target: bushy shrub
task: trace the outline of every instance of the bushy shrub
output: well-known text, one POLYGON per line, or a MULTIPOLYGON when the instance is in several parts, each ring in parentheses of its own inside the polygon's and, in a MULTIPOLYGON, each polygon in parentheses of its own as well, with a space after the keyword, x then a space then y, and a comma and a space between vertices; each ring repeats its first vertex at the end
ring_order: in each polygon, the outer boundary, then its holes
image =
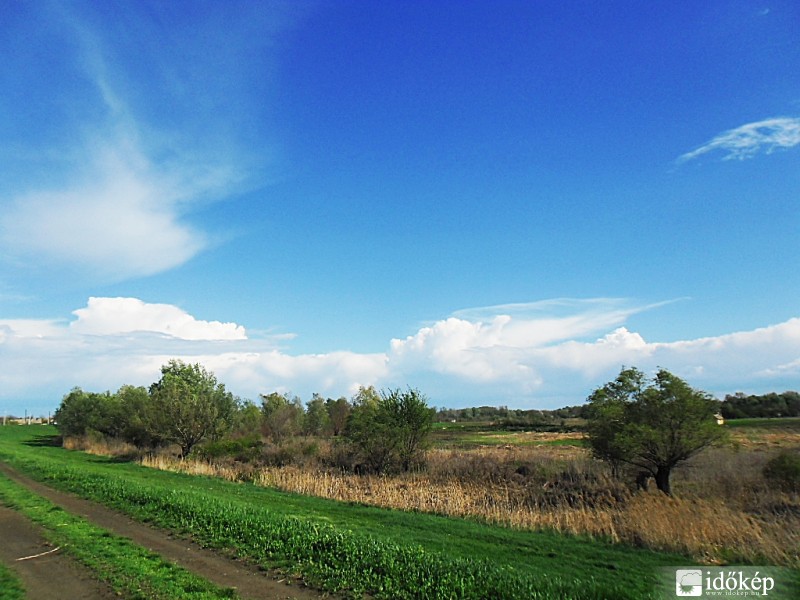
POLYGON ((200 458, 207 459, 212 459, 226 457, 233 457, 238 460, 246 462, 256 459, 260 454, 263 443, 258 435, 252 435, 236 439, 227 439, 214 442, 209 442, 196 449, 194 454, 200 458))
POLYGON ((766 479, 782 489, 788 491, 800 491, 800 453, 796 452, 784 451, 779 454, 767 462, 763 472, 766 479))

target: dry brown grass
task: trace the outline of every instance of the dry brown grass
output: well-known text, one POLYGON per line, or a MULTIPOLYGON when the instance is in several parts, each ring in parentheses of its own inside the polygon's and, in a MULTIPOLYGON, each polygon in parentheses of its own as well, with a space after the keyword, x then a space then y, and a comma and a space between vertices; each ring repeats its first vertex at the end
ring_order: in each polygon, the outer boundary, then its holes
POLYGON ((249 480, 242 469, 214 463, 210 461, 198 460, 182 460, 166 454, 147 454, 138 461, 144 466, 161 470, 185 473, 191 475, 215 477, 234 482, 249 480))
POLYGON ((254 468, 250 465, 221 464, 204 461, 180 461, 164 456, 146 457, 141 464, 157 468, 218 477, 233 481, 252 480, 257 484, 302 494, 397 509, 472 518, 519 529, 549 529, 566 533, 588 535, 659 550, 680 552, 707 563, 744 562, 800 566, 800 497, 769 489, 759 471, 770 455, 766 452, 735 452, 730 449, 712 449, 675 475, 676 497, 668 497, 656 491, 635 493, 620 482, 611 478, 603 465, 593 460, 585 449, 566 446, 529 446, 430 451, 426 471, 392 476, 358 475, 314 464, 254 468))
POLYGON ((68 437, 63 439, 62 445, 65 449, 82 451, 89 454, 101 456, 124 457, 133 457, 139 454, 138 448, 121 440, 107 438, 100 436, 84 436, 82 437, 68 437))

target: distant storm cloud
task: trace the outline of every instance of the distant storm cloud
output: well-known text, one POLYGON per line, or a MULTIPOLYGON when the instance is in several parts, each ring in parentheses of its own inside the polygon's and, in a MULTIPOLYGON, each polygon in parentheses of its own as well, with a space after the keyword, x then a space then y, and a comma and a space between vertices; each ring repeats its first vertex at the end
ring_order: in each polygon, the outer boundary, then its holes
POLYGON ((800 118, 779 117, 746 124, 731 130, 725 131, 698 148, 679 157, 677 162, 682 163, 695 159, 703 155, 717 152, 722 153, 722 160, 744 160, 762 152, 768 154, 778 149, 787 149, 800 144, 800 118))

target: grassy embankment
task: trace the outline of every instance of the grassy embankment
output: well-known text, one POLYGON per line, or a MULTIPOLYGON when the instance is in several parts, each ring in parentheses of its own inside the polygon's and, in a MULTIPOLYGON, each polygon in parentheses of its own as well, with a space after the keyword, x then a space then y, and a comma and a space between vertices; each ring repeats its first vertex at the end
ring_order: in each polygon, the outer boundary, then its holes
POLYGON ((375 597, 546 598, 648 598, 654 594, 658 567, 690 563, 685 556, 647 551, 577 536, 566 536, 548 532, 517 531, 466 520, 375 508, 286 493, 277 490, 153 470, 47 445, 55 432, 47 428, 10 428, 0 431, 0 457, 32 476, 123 510, 134 517, 189 534, 202 543, 234 551, 238 555, 268 567, 279 567, 323 588, 358 595, 365 592, 375 597), (35 446, 31 444, 34 431, 40 438, 35 446))

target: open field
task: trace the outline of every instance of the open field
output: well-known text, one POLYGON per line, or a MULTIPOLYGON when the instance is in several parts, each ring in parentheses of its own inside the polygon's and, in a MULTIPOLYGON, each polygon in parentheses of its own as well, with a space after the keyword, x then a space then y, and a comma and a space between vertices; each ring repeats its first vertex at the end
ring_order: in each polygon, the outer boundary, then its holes
POLYGON ((753 418, 731 419, 726 421, 726 426, 730 428, 771 429, 782 429, 790 431, 800 432, 800 417, 785 417, 783 418, 753 418))
POLYGON ((427 470, 393 477, 359 476, 308 464, 258 468, 229 462, 175 461, 164 455, 144 460, 159 471, 105 456, 94 456, 53 446, 55 430, 45 427, 0 428, 0 458, 38 478, 112 506, 140 519, 172 530, 266 568, 279 569, 281 576, 344 595, 384 597, 459 597, 650 598, 657 567, 696 563, 800 565, 800 502, 796 495, 768 489, 759 470, 776 449, 800 447, 800 433, 791 427, 760 427, 758 422, 731 428, 731 444, 703 453, 675 475, 676 497, 667 498, 657 492, 635 493, 610 478, 584 448, 574 443, 580 434, 483 431, 465 427, 466 444, 446 443, 430 451, 427 470), (476 437, 500 441, 470 445, 476 437))
POLYGON ((17 468, 45 481, 106 503, 139 518, 189 535, 205 544, 226 549, 263 566, 278 567, 319 587, 357 595, 367 592, 376 597, 398 598, 402 597, 643 598, 652 595, 657 567, 692 562, 685 556, 643 550, 579 536, 566 536, 555 533, 519 531, 463 520, 416 513, 394 511, 307 497, 254 486, 159 471, 47 445, 53 430, 38 427, 39 441, 31 447, 30 430, 11 428, 0 433, 0 457, 17 468))
POLYGON ((529 431, 504 431, 493 427, 487 423, 478 422, 476 423, 437 423, 431 435, 432 445, 436 448, 458 448, 463 449, 478 448, 484 446, 502 446, 571 445, 582 447, 586 445, 581 432, 568 432, 564 433, 529 431))
MULTIPOLYGON (((431 440, 433 448, 449 448, 470 449, 491 446, 569 445, 579 447, 587 447, 581 429, 586 423, 579 419, 566 419, 567 431, 534 431, 505 430, 493 423, 484 421, 451 423, 447 422, 438 422, 434 424, 431 440)), ((776 441, 772 434, 785 434, 776 442, 791 445, 800 445, 800 417, 788 417, 786 418, 751 418, 726 420, 724 427, 730 430, 733 441, 744 441, 752 439, 757 441, 770 440, 776 441)))

